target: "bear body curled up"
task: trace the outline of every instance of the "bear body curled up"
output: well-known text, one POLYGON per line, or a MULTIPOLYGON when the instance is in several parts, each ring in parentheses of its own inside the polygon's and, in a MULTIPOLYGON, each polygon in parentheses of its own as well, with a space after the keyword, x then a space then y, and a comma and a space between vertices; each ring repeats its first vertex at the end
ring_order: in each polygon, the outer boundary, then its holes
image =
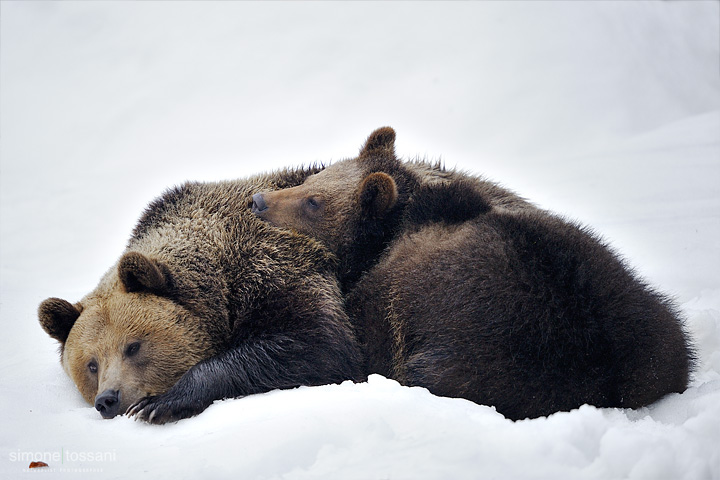
POLYGON ((346 298, 346 306, 363 351, 365 373, 380 373, 408 385, 420 385, 439 395, 461 397, 493 407, 510 419, 542 416, 590 404, 600 407, 640 407, 686 388, 693 360, 689 339, 672 303, 645 284, 589 230, 534 206, 519 197, 487 181, 420 162, 401 162, 394 154, 395 131, 386 127, 373 132, 357 158, 341 161, 308 178, 301 186, 254 195, 253 211, 265 221, 315 237, 339 256, 337 275, 346 298))
POLYGON ((266 225, 249 212, 246 199, 259 190, 295 186, 316 169, 280 172, 247 180, 215 183, 189 183, 169 191, 151 204, 135 228, 125 253, 103 278, 95 290, 75 304, 52 297, 39 306, 39 319, 46 332, 61 343, 61 363, 82 394, 106 419, 127 412, 151 423, 164 423, 195 415, 216 400, 302 385, 314 385, 364 379, 360 367, 360 355, 334 273, 334 256, 313 239, 266 225))

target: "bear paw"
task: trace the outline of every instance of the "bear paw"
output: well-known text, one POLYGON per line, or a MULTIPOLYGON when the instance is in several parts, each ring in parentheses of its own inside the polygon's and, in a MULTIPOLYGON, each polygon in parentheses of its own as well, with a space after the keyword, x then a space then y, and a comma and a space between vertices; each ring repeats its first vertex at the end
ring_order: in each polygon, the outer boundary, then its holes
POLYGON ((131 405, 126 411, 126 415, 130 417, 134 416, 136 420, 141 420, 151 424, 158 425, 177 421, 197 415, 206 409, 208 405, 202 405, 194 404, 185 400, 171 397, 166 394, 164 395, 146 397, 131 405))

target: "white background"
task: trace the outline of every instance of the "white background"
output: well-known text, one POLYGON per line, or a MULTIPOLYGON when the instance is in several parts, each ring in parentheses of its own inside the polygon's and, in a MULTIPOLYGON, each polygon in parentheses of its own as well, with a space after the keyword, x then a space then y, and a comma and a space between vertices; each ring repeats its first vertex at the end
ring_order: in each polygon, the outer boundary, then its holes
POLYGON ((0 471, 8 478, 25 478, 28 454, 74 453, 75 457, 50 465, 60 477, 157 478, 720 478, 720 168, 720 4, 714 1, 600 2, 0 2, 0 471), (510 423, 488 407, 433 396, 378 377, 365 384, 306 388, 220 402, 198 417, 165 427, 147 426, 121 417, 107 422, 85 404, 59 365, 55 342, 42 332, 35 317, 38 303, 51 295, 77 302, 118 258, 143 207, 166 188, 184 181, 235 178, 287 166, 354 157, 368 133, 385 124, 398 132, 397 151, 403 158, 425 157, 496 180, 536 203, 592 226, 649 282, 677 298, 698 347, 699 366, 690 390, 638 411, 583 409, 530 421, 510 423), (113 461, 77 461, 78 454, 114 454, 113 461))

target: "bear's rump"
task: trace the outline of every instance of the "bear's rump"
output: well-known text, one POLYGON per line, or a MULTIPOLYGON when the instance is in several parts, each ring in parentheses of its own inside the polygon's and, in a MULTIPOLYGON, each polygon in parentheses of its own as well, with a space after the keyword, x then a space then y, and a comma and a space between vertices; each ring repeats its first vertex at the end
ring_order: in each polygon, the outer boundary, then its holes
MULTIPOLYGON (((598 406, 634 406, 645 404, 681 387, 683 366, 656 357, 666 343, 682 337, 680 327, 653 295, 643 290, 613 257, 593 261, 592 251, 600 247, 593 239, 567 224, 553 225, 561 241, 555 246, 561 250, 559 261, 541 249, 530 251, 514 239, 523 229, 488 218, 454 228, 434 224, 402 239, 377 269, 376 281, 385 283, 387 311, 394 342, 394 373, 402 383, 423 386, 440 395, 462 397, 484 404, 496 405, 500 412, 512 418, 543 415, 588 403, 598 406), (567 267, 566 257, 587 255, 590 260, 583 275, 557 275, 554 270, 567 267), (600 291, 609 278, 616 279, 625 276, 630 296, 600 291), (652 332, 670 330, 663 339, 652 332), (638 335, 646 340, 638 345, 638 335)), ((687 357, 682 342, 675 342, 667 356, 687 357)))

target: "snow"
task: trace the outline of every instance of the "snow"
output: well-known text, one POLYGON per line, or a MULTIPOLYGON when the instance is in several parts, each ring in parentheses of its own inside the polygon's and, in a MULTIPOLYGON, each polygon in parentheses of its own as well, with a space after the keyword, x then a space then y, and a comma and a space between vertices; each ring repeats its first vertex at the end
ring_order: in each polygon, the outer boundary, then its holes
POLYGON ((46 460, 54 478, 240 478, 289 479, 638 478, 720 478, 720 28, 720 3, 707 1, 609 2, 4 2, 0 2, 0 329, 0 474, 5 478, 26 478, 30 459, 46 460), (398 131, 397 151, 405 157, 442 158, 448 166, 486 175, 543 206, 592 226, 649 282, 676 297, 695 341, 699 362, 690 388, 637 411, 585 407, 533 420, 510 422, 489 407, 433 395, 375 375, 366 383, 302 388, 218 402, 198 417, 157 428, 121 417, 106 421, 85 404, 58 362, 56 344, 38 327, 37 303, 52 295, 75 301, 88 292, 119 255, 142 208, 167 187, 183 181, 234 178, 282 167, 353 156, 369 132, 384 124, 398 131))

